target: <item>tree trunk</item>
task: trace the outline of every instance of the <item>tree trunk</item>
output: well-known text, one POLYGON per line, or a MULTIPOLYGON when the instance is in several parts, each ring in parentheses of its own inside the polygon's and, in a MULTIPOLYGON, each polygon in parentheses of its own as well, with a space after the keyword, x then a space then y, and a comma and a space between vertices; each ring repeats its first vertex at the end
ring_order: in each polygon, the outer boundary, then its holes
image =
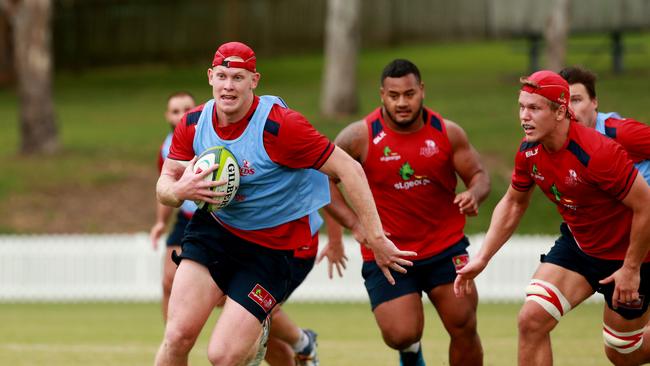
POLYGON ((59 147, 58 133, 55 121, 52 93, 51 17, 52 5, 51 0, 19 0, 14 2, 13 31, 14 35, 15 55, 14 63, 17 71, 20 117, 21 144, 20 148, 22 154, 51 154, 57 151, 59 147))
POLYGON ((552 10, 547 20, 545 32, 546 54, 546 64, 548 69, 558 72, 565 66, 566 58, 567 40, 569 31, 570 19, 570 0, 554 0, 552 10))
POLYGON ((10 20, 7 3, 2 0, 0 3, 0 86, 7 85, 14 81, 13 51, 12 34, 10 24, 10 20))
POLYGON ((361 5, 360 0, 327 0, 327 14, 325 34, 325 66, 323 80, 323 89, 321 103, 321 111, 323 115, 328 117, 343 116, 357 113, 359 106, 357 88, 357 67, 360 32, 360 15, 361 5))

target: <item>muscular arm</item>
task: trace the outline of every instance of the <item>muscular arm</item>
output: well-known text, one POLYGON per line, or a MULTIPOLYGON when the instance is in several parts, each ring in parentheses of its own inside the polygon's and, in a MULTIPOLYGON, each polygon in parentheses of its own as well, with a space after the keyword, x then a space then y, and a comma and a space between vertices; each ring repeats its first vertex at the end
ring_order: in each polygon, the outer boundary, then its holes
POLYGON ((454 203, 458 205, 461 213, 471 216, 477 215, 479 206, 487 197, 490 191, 490 179, 480 160, 479 154, 470 143, 463 129, 455 123, 451 121, 445 120, 448 136, 452 145, 453 151, 453 161, 456 171, 463 181, 467 189, 455 196, 454 203))
POLYGON ((337 146, 320 170, 331 177, 340 180, 344 186, 364 230, 366 234, 367 244, 373 251, 378 265, 391 284, 395 284, 389 268, 400 272, 406 272, 402 265, 412 265, 412 263, 400 257, 417 255, 413 252, 401 251, 385 236, 365 174, 360 164, 337 146))
POLYGON ((156 187, 157 197, 159 202, 165 205, 175 207, 179 207, 184 200, 202 200, 214 204, 218 203, 214 198, 225 194, 210 190, 211 187, 225 184, 225 181, 204 181, 204 178, 218 168, 217 164, 196 175, 193 171, 196 157, 190 161, 186 162, 170 159, 166 159, 163 165, 156 187))
MULTIPOLYGON (((354 122, 342 130, 336 138, 334 144, 344 151, 353 159, 361 164, 365 158, 367 149, 368 137, 367 129, 364 120, 354 122)), ((330 189, 331 203, 325 209, 331 214, 336 221, 335 225, 339 224, 351 230, 355 227, 359 226, 359 221, 356 214, 347 203, 337 184, 340 180, 334 176, 330 181, 330 189)))
POLYGON ((622 267, 607 278, 599 282, 603 284, 609 283, 613 281, 615 285, 612 301, 615 307, 620 303, 625 303, 638 299, 639 295, 638 291, 640 283, 640 268, 650 249, 650 188, 641 175, 637 174, 634 182, 629 192, 622 202, 633 211, 633 216, 630 235, 630 243, 625 256, 622 267))
POLYGON ((512 235, 524 214, 529 204, 532 194, 533 188, 526 192, 522 192, 515 190, 511 185, 504 196, 499 202, 495 208, 492 215, 491 222, 483 243, 477 255, 464 267, 457 272, 457 277, 454 283, 454 290, 457 296, 462 296, 471 290, 470 282, 484 270, 490 260, 512 235))
POLYGON ((361 120, 352 123, 340 132, 334 141, 337 146, 344 150, 347 154, 360 163, 364 162, 367 154, 368 144, 368 132, 365 121, 361 120))

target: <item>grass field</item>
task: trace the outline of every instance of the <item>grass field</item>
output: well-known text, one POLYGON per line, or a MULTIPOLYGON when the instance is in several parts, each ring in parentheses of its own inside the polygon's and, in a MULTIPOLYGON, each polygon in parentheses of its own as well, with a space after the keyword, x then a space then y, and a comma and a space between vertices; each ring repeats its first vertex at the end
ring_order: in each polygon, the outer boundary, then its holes
MULTIPOLYGON (((55 77, 55 99, 63 149, 57 156, 24 158, 18 157, 17 98, 12 90, 0 90, 0 165, 3 171, 0 181, 0 233, 29 232, 103 232, 123 229, 130 231, 147 230, 153 218, 153 185, 155 181, 154 157, 167 129, 162 117, 166 96, 173 90, 190 90, 200 101, 210 98, 210 89, 206 82, 205 65, 141 66, 86 70, 80 73, 60 72, 55 77), (112 213, 107 207, 117 203, 130 214, 105 218, 112 213), (67 219, 55 221, 62 214, 67 219)), ((528 64, 525 41, 517 40, 502 41, 424 44, 389 49, 363 50, 359 63, 359 91, 362 109, 356 116, 334 119, 323 118, 318 112, 322 70, 322 54, 287 57, 260 57, 257 63, 263 79, 257 92, 281 95, 292 107, 302 112, 322 131, 333 138, 342 127, 378 106, 378 78, 383 66, 394 57, 412 58, 421 69, 426 86, 426 104, 462 125, 481 154, 493 178, 493 189, 478 218, 469 219, 467 232, 472 233, 486 231, 492 209, 507 187, 514 153, 522 134, 518 124, 516 99, 519 76, 525 74, 528 64)), ((605 36, 571 38, 569 46, 569 63, 581 63, 600 74, 599 93, 601 110, 614 110, 643 121, 650 121, 650 110, 646 107, 650 92, 650 34, 626 34, 625 74, 618 76, 610 72, 609 40, 605 36)), ((521 233, 555 233, 559 221, 554 207, 539 195, 519 228, 521 233)))
MULTIPOLYGON (((24 366, 41 365, 55 366, 108 365, 151 365, 162 335, 163 330, 158 303, 91 304, 0 304, 0 365, 24 366)), ((384 346, 367 303, 353 304, 290 304, 285 307, 292 318, 302 326, 315 329, 319 334, 320 357, 324 366, 397 365, 397 355, 384 346)), ((570 312, 552 334, 556 366, 593 365, 609 365, 602 349, 601 322, 602 304, 585 304, 570 312)), ((516 314, 521 304, 479 304, 479 329, 485 353, 485 365, 502 366, 516 365, 516 314)), ((447 365, 447 337, 432 306, 428 305, 423 347, 426 361, 428 365, 447 365)), ((204 331, 191 355, 191 363, 195 365, 207 364, 206 349, 209 332, 204 331)), ((214 324, 217 313, 207 323, 214 324)))

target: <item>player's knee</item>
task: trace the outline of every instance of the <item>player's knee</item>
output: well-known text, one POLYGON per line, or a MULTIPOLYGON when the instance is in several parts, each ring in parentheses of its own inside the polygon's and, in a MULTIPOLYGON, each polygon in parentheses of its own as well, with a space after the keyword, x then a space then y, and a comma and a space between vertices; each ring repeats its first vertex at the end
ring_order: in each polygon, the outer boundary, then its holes
POLYGON ((518 315, 518 330, 520 335, 531 336, 548 333, 552 330, 557 323, 554 318, 549 316, 544 310, 531 306, 527 306, 525 303, 518 315))
POLYGON ((469 312, 460 316, 454 317, 453 319, 447 318, 445 324, 447 330, 451 338, 457 337, 461 338, 474 336, 477 332, 477 323, 476 314, 473 312, 469 312))
POLYGON ((241 363, 237 356, 239 356, 232 353, 228 353, 225 349, 216 349, 212 347, 208 349, 208 359, 211 365, 232 365, 241 364, 241 363))
POLYGON ((401 350, 406 348, 420 340, 422 335, 421 332, 410 330, 405 329, 400 331, 382 332, 383 338, 385 343, 391 348, 397 350, 401 350))
POLYGON ((177 354, 185 354, 189 353, 195 342, 198 335, 192 333, 185 329, 168 325, 165 334, 165 342, 166 346, 172 353, 177 354))
POLYGON ((560 321, 561 317, 571 310, 571 305, 559 289, 552 284, 542 280, 532 279, 526 290, 526 301, 522 309, 519 314, 518 322, 520 331, 545 332, 549 331, 560 321), (532 306, 528 304, 533 302, 540 306, 532 306))
POLYGON ((643 343, 643 335, 645 328, 627 332, 620 332, 604 324, 603 325, 603 338, 605 346, 605 351, 608 358, 614 365, 633 365, 639 363, 632 354, 634 352, 640 349, 643 343))

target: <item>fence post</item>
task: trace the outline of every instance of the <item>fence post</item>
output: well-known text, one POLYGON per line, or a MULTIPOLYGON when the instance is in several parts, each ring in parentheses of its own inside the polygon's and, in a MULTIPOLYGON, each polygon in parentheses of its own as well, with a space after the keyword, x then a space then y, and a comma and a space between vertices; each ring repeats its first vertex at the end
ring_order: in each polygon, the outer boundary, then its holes
POLYGON ((612 62, 613 72, 616 74, 622 74, 624 70, 623 60, 624 50, 623 44, 622 33, 620 30, 612 31, 611 37, 612 41, 612 62))

